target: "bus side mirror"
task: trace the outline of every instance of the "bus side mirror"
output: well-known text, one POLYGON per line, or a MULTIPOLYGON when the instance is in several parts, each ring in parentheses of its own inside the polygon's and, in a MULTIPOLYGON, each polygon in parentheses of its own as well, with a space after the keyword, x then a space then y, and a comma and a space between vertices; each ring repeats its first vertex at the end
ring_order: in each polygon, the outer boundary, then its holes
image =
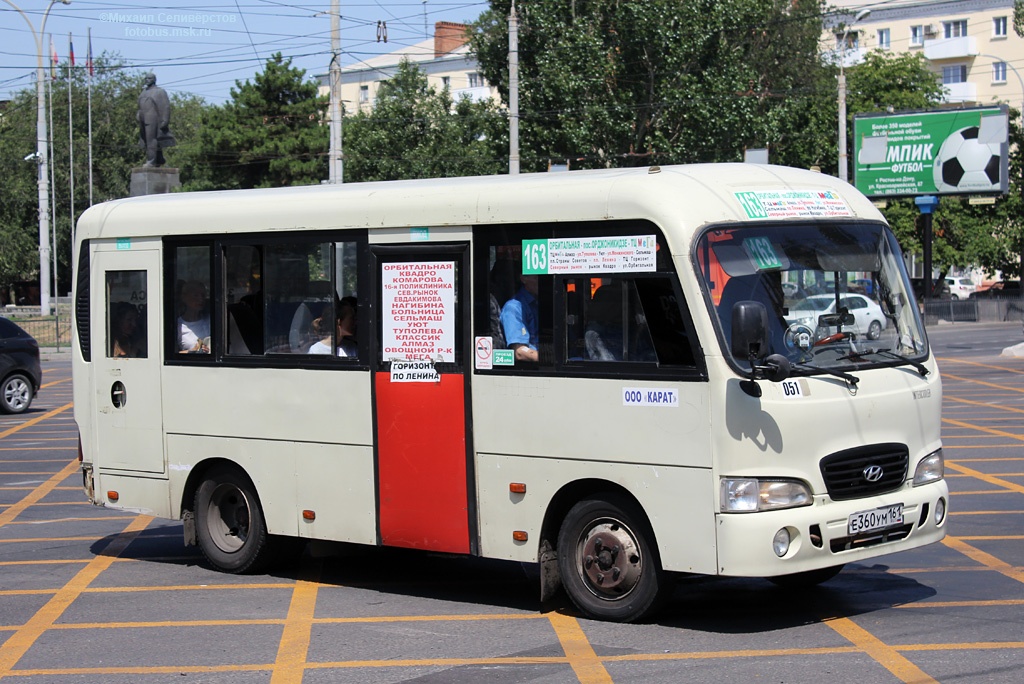
POLYGON ((733 306, 731 314, 732 320, 730 345, 733 356, 738 360, 761 360, 767 355, 770 342, 767 310, 763 304, 759 302, 747 300, 738 302, 733 306))

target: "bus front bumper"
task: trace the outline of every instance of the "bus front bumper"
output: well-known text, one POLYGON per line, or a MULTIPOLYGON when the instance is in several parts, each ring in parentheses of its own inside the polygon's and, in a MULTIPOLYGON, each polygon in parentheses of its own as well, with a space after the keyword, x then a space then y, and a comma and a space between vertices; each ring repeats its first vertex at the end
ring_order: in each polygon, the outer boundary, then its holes
POLYGON ((718 558, 718 574, 727 576, 768 577, 791 574, 835 566, 919 547, 939 541, 944 537, 949 503, 948 487, 944 480, 916 487, 906 484, 895 492, 868 498, 836 502, 825 496, 816 496, 813 504, 805 507, 750 513, 720 513, 716 515, 718 558), (851 532, 851 528, 869 522, 868 529, 851 532), (902 519, 895 518, 896 505, 901 505, 902 519), (883 525, 875 530, 869 524, 879 519, 883 525), (788 544, 778 543, 788 537, 788 544))

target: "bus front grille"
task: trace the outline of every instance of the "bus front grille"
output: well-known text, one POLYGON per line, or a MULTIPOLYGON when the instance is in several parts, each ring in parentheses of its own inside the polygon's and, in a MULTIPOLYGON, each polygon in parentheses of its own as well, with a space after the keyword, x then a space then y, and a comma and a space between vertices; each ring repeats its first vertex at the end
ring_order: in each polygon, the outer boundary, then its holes
POLYGON ((854 499, 888 492, 900 488, 907 475, 909 455, 906 445, 895 443, 887 443, 853 448, 831 454, 820 461, 820 470, 829 495, 835 501, 854 499))

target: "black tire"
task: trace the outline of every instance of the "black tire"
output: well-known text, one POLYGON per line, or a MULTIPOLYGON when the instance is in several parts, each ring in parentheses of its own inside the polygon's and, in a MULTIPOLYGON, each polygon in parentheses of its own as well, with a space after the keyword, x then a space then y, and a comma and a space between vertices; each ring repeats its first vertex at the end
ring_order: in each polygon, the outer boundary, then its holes
POLYGON ((880 321, 872 321, 869 326, 867 335, 868 339, 875 340, 879 339, 881 335, 882 327, 880 321))
POLYGON ((598 498, 586 499, 573 506, 563 520, 558 538, 558 563, 563 585, 574 604, 589 617, 620 622, 633 622, 648 616, 659 607, 666 588, 666 582, 657 553, 652 545, 654 537, 640 509, 630 500, 615 494, 607 494, 598 498))
POLYGON ((6 378, 0 386, 0 412, 11 414, 19 414, 25 412, 31 404, 34 395, 33 386, 29 378, 20 373, 14 373, 6 378))
POLYGON ((235 574, 260 572, 271 559, 271 538, 268 534, 261 507, 253 483, 244 473, 232 467, 217 467, 208 472, 197 490, 194 503, 195 517, 199 546, 209 563, 219 570, 235 574))
POLYGON ((841 565, 809 571, 767 578, 772 582, 778 586, 789 589, 798 589, 809 588, 830 580, 839 574, 845 565, 841 565))

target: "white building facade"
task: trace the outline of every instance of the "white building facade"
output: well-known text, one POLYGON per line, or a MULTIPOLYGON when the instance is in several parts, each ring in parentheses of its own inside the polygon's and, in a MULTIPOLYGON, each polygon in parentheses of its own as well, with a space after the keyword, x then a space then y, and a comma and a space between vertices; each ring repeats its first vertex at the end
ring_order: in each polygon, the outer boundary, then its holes
POLYGON ((956 0, 949 2, 923 2, 919 0, 892 0, 888 2, 865 2, 861 0, 835 0, 834 5, 845 13, 826 17, 821 49, 826 58, 849 67, 861 61, 867 52, 877 49, 898 53, 907 52, 923 54, 945 90, 947 104, 986 105, 1001 102, 1020 108, 1024 103, 1024 40, 1013 31, 1013 0, 956 0), (870 13, 854 23, 855 16, 864 9, 870 9, 870 13))
MULTIPOLYGON (((406 58, 425 72, 429 85, 440 89, 449 88, 455 101, 466 95, 474 101, 489 99, 499 100, 497 90, 486 83, 478 69, 476 61, 470 53, 466 35, 467 25, 451 22, 436 22, 434 38, 381 55, 343 66, 341 70, 341 100, 347 115, 373 109, 380 86, 394 75, 401 61, 406 58)), ((321 95, 329 95, 329 75, 318 75, 321 95)))

